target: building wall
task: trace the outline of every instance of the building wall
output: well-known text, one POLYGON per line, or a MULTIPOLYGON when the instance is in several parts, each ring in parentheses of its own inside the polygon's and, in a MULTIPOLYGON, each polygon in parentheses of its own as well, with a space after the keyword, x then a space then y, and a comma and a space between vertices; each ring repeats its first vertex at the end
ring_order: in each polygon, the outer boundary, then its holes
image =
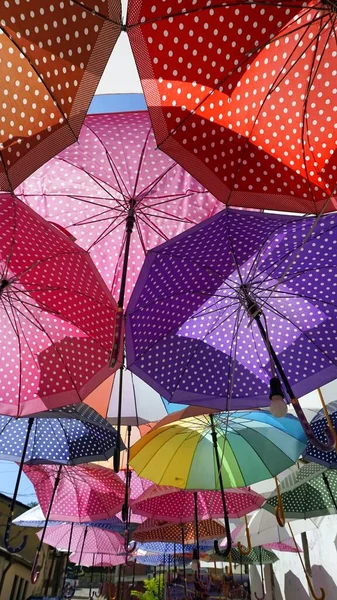
MULTIPOLYGON (((324 588, 326 593, 325 600, 337 600, 337 516, 323 517, 318 529, 307 532, 309 554, 315 593, 320 598, 320 587, 324 588)), ((265 600, 307 600, 312 599, 298 555, 291 553, 276 553, 281 559, 273 565, 275 587, 272 591, 270 568, 267 564, 264 568, 266 583, 266 593, 265 600)), ((250 566, 250 576, 252 592, 252 597, 255 598, 254 592, 261 598, 261 580, 259 567, 250 566)), ((296 539, 299 545, 302 546, 300 534, 296 539)))
MULTIPOLYGON (((13 545, 19 544, 25 534, 28 537, 26 546, 19 555, 12 555, 7 552, 4 545, 4 533, 11 499, 4 495, 0 494, 0 583, 3 574, 4 578, 0 596, 0 600, 26 600, 31 595, 42 595, 51 562, 51 553, 48 545, 43 545, 42 551, 40 557, 39 565, 42 566, 39 581, 34 585, 30 583, 30 575, 31 569, 38 543, 38 539, 36 535, 37 529, 28 527, 27 528, 12 526, 10 541, 13 545), (5 575, 4 571, 9 567, 5 575)), ((25 511, 29 508, 18 501, 14 513, 14 518, 25 511)))

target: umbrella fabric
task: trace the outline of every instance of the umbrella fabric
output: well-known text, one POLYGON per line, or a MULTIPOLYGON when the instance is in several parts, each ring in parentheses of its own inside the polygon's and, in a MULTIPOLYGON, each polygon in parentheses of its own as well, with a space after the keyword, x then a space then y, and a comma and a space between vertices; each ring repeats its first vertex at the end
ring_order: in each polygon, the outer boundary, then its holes
MULTIPOLYGON (((83 552, 94 553, 101 552, 113 554, 123 553, 123 539, 121 535, 100 529, 102 528, 92 527, 88 528, 84 525, 77 524, 73 527, 69 524, 64 524, 57 527, 47 527, 44 538, 44 542, 50 546, 62 550, 68 550, 69 546, 70 534, 71 536, 70 552, 80 552, 83 547, 83 552)), ((42 531, 36 533, 41 539, 42 531)))
MULTIPOLYGON (((67 464, 71 465, 109 458, 113 453, 116 446, 117 431, 102 418, 97 415, 93 409, 89 409, 93 417, 90 423, 88 412, 86 421, 68 418, 59 410, 59 418, 45 418, 42 413, 34 420, 25 456, 25 464, 67 464)), ((11 417, 0 415, 0 459, 20 462, 26 438, 28 425, 28 418, 15 419, 11 417)))
MULTIPOLYGON (((135 530, 132 535, 132 540, 139 542, 149 542, 158 541, 176 543, 181 543, 182 535, 182 529, 180 525, 172 523, 168 523, 152 520, 146 521, 135 530)), ((221 524, 214 520, 202 520, 198 524, 199 539, 202 541, 223 538, 225 534, 225 529, 221 524)), ((184 526, 184 533, 186 544, 195 542, 195 527, 194 523, 186 523, 184 526)))
MULTIPOLYGON (((333 2, 272 2, 264 0, 258 3, 230 1, 222 2, 209 2, 206 9, 200 0, 188 3, 182 8, 179 0, 161 1, 154 4, 144 1, 130 0, 128 7, 128 34, 139 71, 158 146, 181 164, 223 202, 236 206, 310 213, 321 211, 335 187, 336 140, 334 111, 336 104, 331 75, 337 66, 334 41, 335 29, 335 6, 333 2)), ((335 197, 327 206, 328 210, 336 210, 335 197)))
MULTIPOLYGON (((153 566, 157 566, 164 565, 168 568, 170 565, 172 569, 174 566, 173 558, 168 555, 164 554, 143 554, 145 555, 136 554, 135 557, 137 563, 144 565, 153 566)), ((183 565, 188 566, 192 559, 192 554, 187 554, 184 559, 180 556, 176 556, 175 561, 175 565, 178 567, 182 567, 183 565)))
MULTIPOLYGON (((336 504, 337 492, 337 473, 333 470, 327 470, 322 466, 312 463, 308 463, 293 473, 282 480, 280 487, 284 512, 286 518, 295 519, 305 519, 333 514, 337 512, 336 504), (329 489, 330 488, 333 498, 331 496, 329 489)), ((273 492, 264 505, 264 508, 270 512, 274 512, 275 507, 277 503, 277 495, 273 492)))
MULTIPOLYGON (((279 559, 272 550, 266 549, 261 547, 257 547, 252 549, 248 555, 241 555, 237 548, 232 548, 231 553, 232 562, 236 564, 251 565, 255 565, 266 564, 272 564, 279 560, 279 559)), ((220 556, 213 554, 210 560, 216 559, 218 561, 224 560, 220 556)), ((224 561, 228 562, 229 558, 225 558, 224 561)))
POLYGON ((107 367, 114 337, 116 310, 116 304, 87 253, 74 244, 70 239, 40 217, 14 196, 2 195, 0 205, 0 314, 2 337, 2 353, 0 367, 2 386, 0 398, 0 414, 11 416, 23 416, 81 401, 113 371, 107 367))
MULTIPOLYGON (((131 472, 131 475, 129 489, 129 494, 130 506, 133 506, 134 502, 142 500, 151 499, 159 495, 165 494, 173 490, 167 486, 160 486, 155 484, 151 481, 139 476, 135 472, 131 472)), ((122 481, 125 486, 126 480, 126 470, 121 470, 118 474, 118 479, 122 481)))
MULTIPOLYGON (((159 520, 164 520, 179 523, 192 521, 194 517, 194 492, 182 491, 175 490, 170 493, 154 497, 150 499, 135 501, 132 506, 132 511, 147 517, 159 520)), ((258 509, 265 501, 264 497, 249 489, 238 489, 230 490, 225 493, 228 516, 236 518, 258 509)), ((198 516, 199 520, 223 517, 223 505, 220 492, 214 491, 197 491, 197 506, 198 516)))
MULTIPOLYGON (((181 543, 159 542, 146 542, 144 543, 137 543, 137 552, 143 552, 155 554, 160 554, 171 555, 178 554, 178 555, 183 553, 183 547, 181 543)), ((214 546, 212 541, 209 542, 205 541, 201 542, 199 547, 200 551, 206 551, 214 546)), ((184 551, 187 553, 192 553, 194 548, 195 548, 195 544, 184 544, 184 551)))
MULTIPOLYGON (((123 505, 125 488, 118 476, 111 471, 94 465, 78 465, 74 466, 62 466, 61 477, 52 506, 50 516, 51 520, 81 522, 100 520, 116 515, 123 505)), ((24 471, 34 486, 42 510, 45 515, 48 510, 58 467, 53 465, 35 465, 33 466, 24 466, 24 471)))
POLYGON ((296 546, 292 538, 287 538, 282 542, 276 542, 265 544, 264 547, 271 550, 275 550, 281 552, 286 552, 297 553, 299 549, 300 552, 304 551, 298 546, 298 543, 297 546, 296 546))
MULTIPOLYGON (((297 419, 289 415, 283 418, 276 418, 266 411, 238 412, 213 414, 213 418, 215 426, 224 488, 235 488, 249 485, 270 478, 294 464, 305 447, 306 438, 297 419)), ((212 439, 210 417, 206 414, 158 426, 137 442, 130 450, 131 464, 138 474, 151 480, 160 485, 170 485, 177 488, 193 490, 219 490, 220 486, 216 464, 212 439)))
POLYGON ((0 102, 2 107, 0 185, 0 189, 10 191, 47 160, 76 140, 93 95, 121 30, 121 4, 117 1, 97 0, 94 11, 92 0, 70 3, 57 2, 44 10, 42 0, 30 0, 28 7, 16 0, 9 0, 0 7, 3 55, 9 59, 2 62, 0 102), (71 26, 74 30, 74 36, 68 34, 71 26))
POLYGON ((126 336, 128 367, 170 401, 226 409, 252 408, 269 404, 270 357, 255 319, 249 317, 247 301, 254 302, 261 310, 260 320, 265 320, 270 343, 284 368, 297 398, 337 377, 337 344, 334 333, 337 323, 334 300, 337 266, 337 214, 325 215, 317 222, 312 218, 298 218, 281 215, 227 209, 148 253, 129 305, 126 336))
POLYGON ((111 567, 123 564, 126 562, 126 555, 124 554, 96 553, 90 553, 86 552, 81 555, 80 551, 79 551, 70 555, 69 560, 74 563, 90 568, 91 567, 111 567))
POLYGON ((125 306, 136 281, 147 251, 196 223, 214 214, 221 206, 206 190, 168 156, 158 150, 148 113, 144 111, 123 113, 90 115, 86 117, 78 141, 49 162, 24 182, 17 191, 18 195, 44 217, 64 227, 75 237, 78 244, 89 251, 101 274, 115 297, 119 295, 124 254, 126 222, 131 200, 135 201, 135 215, 136 221, 131 238, 125 297, 125 306))
MULTIPOLYGON (((303 454, 303 458, 324 466, 324 467, 336 469, 337 467, 337 454, 335 449, 329 452, 323 452, 321 451, 308 441, 306 448, 303 454)), ((310 423, 314 434, 317 438, 324 441, 325 439, 325 432, 328 426, 327 420, 323 410, 320 410, 310 423)), ((330 403, 326 406, 334 429, 337 430, 337 401, 330 403)))
MULTIPOLYGON (((131 435, 130 444, 131 446, 140 438, 151 430, 153 423, 149 424, 145 424, 138 426, 132 426, 131 431, 131 435)), ((125 447, 127 449, 128 439, 128 426, 121 426, 121 432, 120 436, 125 447)), ((121 452, 120 469, 124 471, 127 467, 127 451, 125 450, 121 452)), ((112 457, 108 461, 100 461, 96 463, 104 468, 114 469, 114 462, 112 457)))
MULTIPOLYGON (((279 526, 274 514, 269 514, 262 509, 257 512, 249 521, 249 528, 251 543, 252 547, 259 546, 269 547, 269 544, 274 544, 273 549, 277 550, 276 544, 281 544, 291 545, 292 549, 295 549, 287 522, 283 528, 279 526)), ((304 532, 317 529, 316 523, 310 518, 305 520, 300 520, 292 521, 291 525, 294 535, 304 532)), ((247 545, 245 525, 240 525, 232 533, 232 538, 235 543, 241 542, 245 546, 247 545)))

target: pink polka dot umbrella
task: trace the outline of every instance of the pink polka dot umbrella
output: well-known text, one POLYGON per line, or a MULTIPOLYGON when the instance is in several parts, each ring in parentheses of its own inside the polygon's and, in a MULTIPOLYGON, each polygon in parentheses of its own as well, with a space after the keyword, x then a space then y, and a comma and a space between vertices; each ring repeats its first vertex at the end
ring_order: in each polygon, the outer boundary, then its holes
POLYGON ((121 30, 121 2, 113 0, 88 0, 44 3, 39 0, 3 0, 0 7, 1 29, 1 48, 2 54, 0 95, 1 113, 0 147, 1 151, 0 174, 0 189, 10 191, 48 159, 76 140, 85 115, 107 62, 121 30))
MULTIPOLYGON (((133 511, 149 518, 179 523, 188 522, 193 519, 195 510, 195 501, 193 491, 177 490, 171 489, 169 493, 147 499, 140 499, 133 502, 132 507, 133 511)), ((230 518, 237 518, 242 516, 261 507, 265 501, 265 498, 248 488, 236 488, 225 492, 227 512, 230 518)), ((220 518, 224 516, 224 512, 221 492, 215 491, 197 491, 197 509, 199 519, 210 519, 220 518)))
POLYGON ((76 564, 80 564, 86 567, 111 567, 123 564, 125 564, 126 558, 126 554, 116 554, 100 552, 92 553, 87 552, 83 552, 81 558, 80 552, 75 552, 70 555, 69 560, 76 564))
POLYGON ((200 0, 161 0, 154 2, 146 0, 130 0, 128 7, 127 30, 139 72, 159 148, 175 159, 222 201, 233 206, 314 213, 324 210, 336 210, 336 170, 337 166, 335 116, 337 103, 333 75, 337 69, 336 41, 336 1, 262 0, 257 3, 248 1, 204 2, 200 0))
MULTIPOLYGON (((49 162, 23 183, 17 190, 18 195, 45 218, 65 228, 75 237, 78 244, 89 251, 100 272, 113 293, 118 299, 117 325, 111 362, 115 366, 123 343, 123 311, 137 279, 147 251, 217 212, 221 206, 214 197, 182 168, 166 155, 158 150, 147 112, 91 115, 87 116, 78 141, 49 162)), ((134 425, 134 413, 130 416, 127 412, 128 399, 122 394, 124 369, 120 369, 116 407, 115 422, 120 435, 121 425, 134 425)), ((88 402, 104 416, 108 414, 113 376, 103 388, 98 388, 88 402)), ((119 469, 120 449, 116 447, 115 470, 119 469)), ((156 420, 152 416, 146 420, 156 420)))

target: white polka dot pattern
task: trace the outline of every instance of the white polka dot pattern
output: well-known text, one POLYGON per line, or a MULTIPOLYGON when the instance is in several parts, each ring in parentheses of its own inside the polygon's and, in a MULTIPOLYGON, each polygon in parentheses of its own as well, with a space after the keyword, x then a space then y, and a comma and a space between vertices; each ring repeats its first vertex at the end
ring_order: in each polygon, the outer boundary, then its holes
MULTIPOLYGON (((194 517, 194 492, 172 490, 171 493, 163 494, 149 499, 136 501, 132 507, 133 511, 149 518, 179 523, 192 521, 194 517)), ((226 500, 227 510, 229 517, 236 518, 242 516, 261 507, 265 500, 263 497, 248 489, 244 489, 226 490, 226 500)), ((206 519, 219 518, 224 516, 223 506, 220 492, 214 491, 197 491, 198 515, 198 519, 206 519)))
MULTIPOLYGON (((108 554, 115 554, 123 552, 123 538, 118 534, 106 531, 96 527, 90 527, 86 528, 84 525, 75 524, 72 531, 70 551, 75 552, 81 552, 82 548, 84 552, 91 553, 104 552, 108 554), (86 536, 83 547, 83 540, 86 531, 86 536)), ((56 527, 47 527, 44 539, 44 543, 61 550, 68 550, 69 546, 69 540, 71 533, 71 524, 63 524, 56 527)), ((41 538, 42 530, 36 534, 41 538)))
MULTIPOLYGON (((182 536, 181 525, 150 520, 139 526, 134 532, 132 536, 133 540, 141 542, 152 541, 174 542, 181 543, 182 536)), ((225 535, 225 529, 221 524, 213 520, 204 520, 199 522, 198 527, 200 540, 206 540, 223 538, 225 535)), ((194 523, 185 523, 184 528, 185 540, 186 544, 195 542, 195 530, 194 523)))
POLYGON ((69 558, 70 561, 76 564, 80 564, 89 568, 93 566, 100 567, 108 567, 120 565, 126 562, 126 554, 113 554, 105 552, 95 553, 90 553, 86 552, 82 553, 82 558, 80 550, 78 552, 71 554, 69 558))
MULTIPOLYGON (((80 522, 92 521, 109 518, 117 513, 121 508, 124 501, 124 487, 117 475, 110 470, 91 465, 78 465, 73 467, 69 466, 62 466, 60 483, 57 489, 50 516, 51 520, 56 520, 80 522)), ((24 466, 24 471, 34 486, 42 511, 46 515, 49 505, 56 475, 59 467, 52 465, 24 466)))
POLYGON ((76 140, 92 97, 120 32, 121 8, 119 0, 85 0, 78 2, 62 0, 46 3, 40 0, 2 0, 0 10, 0 63, 1 71, 0 102, 1 108, 0 131, 0 190, 10 191, 47 160, 76 140))
POLYGON ((17 194, 43 217, 68 229, 74 236, 78 244, 89 251, 101 274, 117 299, 119 293, 124 253, 126 220, 131 200, 136 199, 135 217, 136 221, 132 235, 127 277, 125 301, 126 305, 139 273, 147 251, 215 213, 221 208, 221 204, 213 197, 183 169, 157 148, 148 113, 143 112, 91 115, 87 116, 79 138, 79 142, 66 149, 29 178, 17 190, 17 194))
POLYGON ((112 346, 115 327, 116 304, 94 266, 88 254, 17 199, 4 194, 0 198, 0 323, 3 334, 0 358, 1 391, 0 398, 0 413, 15 416, 27 415, 83 400, 94 388, 112 373, 107 365, 112 346))
POLYGON ((301 396, 337 377, 336 314, 337 215, 333 214, 322 217, 310 235, 314 218, 296 218, 228 209, 149 253, 129 304, 126 336, 128 367, 170 401, 208 406, 222 410, 269 406, 269 380, 271 376, 269 355, 255 322, 251 323, 243 303, 241 282, 246 285, 252 298, 263 308, 270 340, 297 395, 301 396), (308 234, 308 239, 300 251, 302 244, 308 234))
POLYGON ((333 2, 315 2, 263 0, 257 3, 250 0, 228 0, 216 4, 199 0, 144 1, 129 0, 128 33, 141 78, 158 145, 183 166, 221 200, 235 206, 303 212, 320 212, 332 192, 334 198, 327 205, 327 210, 336 210, 337 136, 335 122, 337 88, 334 84, 337 67, 335 6, 333 2))

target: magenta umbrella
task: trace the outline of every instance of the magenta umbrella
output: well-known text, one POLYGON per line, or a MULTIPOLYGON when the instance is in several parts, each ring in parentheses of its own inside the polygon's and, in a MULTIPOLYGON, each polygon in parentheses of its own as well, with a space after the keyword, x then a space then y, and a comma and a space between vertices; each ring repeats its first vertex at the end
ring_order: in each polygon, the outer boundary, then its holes
POLYGON ((127 558, 127 554, 114 554, 101 552, 99 553, 93 553, 83 552, 82 557, 80 556, 80 552, 75 552, 70 555, 69 560, 74 563, 80 565, 87 567, 108 567, 120 565, 125 563, 127 558))
MULTIPOLYGON (((220 518, 224 516, 224 512, 221 492, 217 491, 201 491, 197 492, 181 490, 173 490, 172 487, 170 493, 166 493, 162 495, 150 498, 137 500, 132 503, 132 510, 135 512, 152 519, 162 520, 175 523, 186 523, 193 520, 195 512, 195 499, 197 503, 198 518, 202 520, 220 518)), ((227 512, 229 517, 234 518, 242 517, 252 511, 259 509, 265 503, 265 498, 259 494, 247 488, 236 488, 225 492, 227 512)))
MULTIPOLYGON (((101 528, 76 524, 72 527, 71 523, 60 525, 56 527, 53 526, 47 527, 44 539, 45 543, 60 550, 66 550, 69 552, 92 553, 97 553, 116 554, 123 553, 123 539, 121 535, 101 528)), ((42 534, 42 530, 37 533, 39 539, 42 534)))
MULTIPOLYGON (((144 111, 113 114, 90 115, 86 117, 78 141, 50 161, 24 182, 16 191, 21 198, 45 218, 65 228, 75 237, 78 244, 89 251, 100 272, 113 293, 118 299, 117 324, 111 363, 114 367, 119 359, 124 336, 123 327, 123 313, 139 274, 148 250, 182 232, 217 212, 223 206, 181 167, 157 148, 148 113, 144 111)), ((120 435, 121 423, 123 374, 122 367, 120 371, 117 428, 120 435)), ((115 456, 115 470, 119 471, 120 449, 117 444, 115 456)))
POLYGON ((125 487, 117 475, 111 470, 91 464, 70 466, 63 465, 58 486, 55 492, 55 480, 59 471, 59 467, 54 465, 44 465, 24 466, 24 471, 34 486, 42 510, 45 515, 50 507, 53 492, 54 496, 49 517, 52 520, 60 521, 87 522, 106 519, 114 515, 120 511, 124 500, 125 487))

